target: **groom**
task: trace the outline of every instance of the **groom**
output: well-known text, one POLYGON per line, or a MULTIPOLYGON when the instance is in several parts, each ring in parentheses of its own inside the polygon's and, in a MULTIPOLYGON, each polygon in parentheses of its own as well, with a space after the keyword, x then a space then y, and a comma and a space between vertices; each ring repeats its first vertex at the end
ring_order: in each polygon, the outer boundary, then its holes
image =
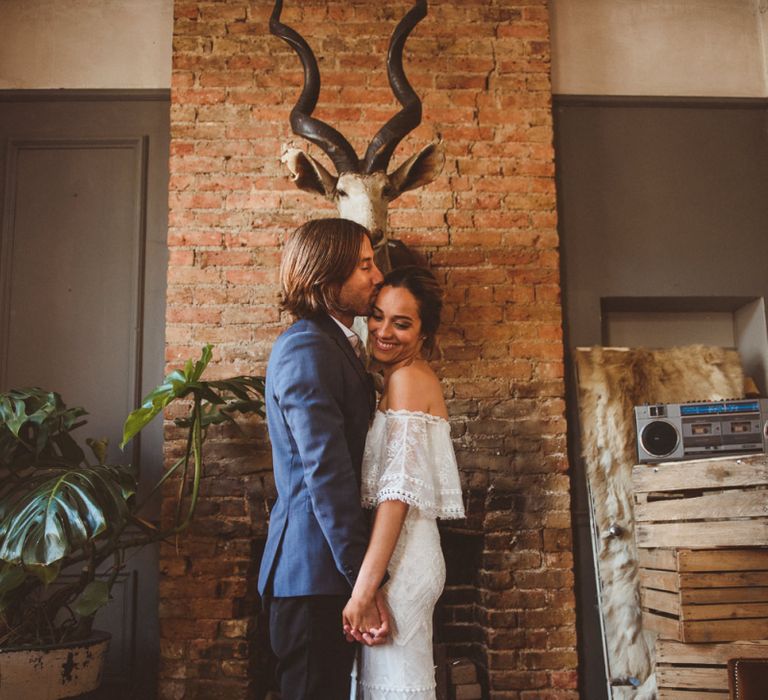
MULTIPOLYGON (((278 659, 278 675, 284 700, 316 699, 340 700, 349 698, 350 674, 356 645, 347 643, 342 632, 342 613, 358 574, 367 547, 369 531, 359 500, 361 465, 367 430, 375 407, 374 388, 356 349, 362 341, 349 329, 355 316, 368 316, 383 276, 374 263, 370 236, 364 227, 344 219, 311 220, 298 228, 285 245, 280 272, 283 307, 297 320, 275 341, 267 368, 266 407, 278 498, 270 516, 269 532, 259 575, 259 590, 269 610, 271 644, 278 659)), ((375 637, 366 636, 366 644, 384 643, 388 630, 388 617, 380 601, 370 605, 383 624, 375 637)))

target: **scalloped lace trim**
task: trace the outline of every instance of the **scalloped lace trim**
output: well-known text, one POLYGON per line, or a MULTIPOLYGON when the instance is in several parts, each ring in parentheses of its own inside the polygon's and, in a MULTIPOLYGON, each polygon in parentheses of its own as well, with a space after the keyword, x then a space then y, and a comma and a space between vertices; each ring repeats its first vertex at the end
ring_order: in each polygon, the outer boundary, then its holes
POLYGON ((365 689, 389 691, 390 692, 409 693, 426 692, 436 689, 436 683, 428 686, 408 687, 393 687, 380 684, 374 684, 363 681, 359 681, 359 684, 365 689))
POLYGON ((461 485, 450 433, 450 423, 444 418, 419 411, 389 409, 379 412, 368 435, 363 460, 361 491, 361 501, 364 506, 372 508, 387 500, 397 500, 412 506, 432 518, 457 519, 465 517, 461 485))
MULTIPOLYGON (((427 503, 404 491, 396 489, 382 489, 374 496, 365 496, 361 499, 363 507, 370 508, 375 508, 385 501, 399 501, 419 509, 425 515, 429 517, 444 519, 460 519, 465 517, 465 513, 463 503, 459 505, 451 506, 436 507, 434 503, 427 503)), ((458 493, 460 498, 461 491, 459 489, 458 493)))

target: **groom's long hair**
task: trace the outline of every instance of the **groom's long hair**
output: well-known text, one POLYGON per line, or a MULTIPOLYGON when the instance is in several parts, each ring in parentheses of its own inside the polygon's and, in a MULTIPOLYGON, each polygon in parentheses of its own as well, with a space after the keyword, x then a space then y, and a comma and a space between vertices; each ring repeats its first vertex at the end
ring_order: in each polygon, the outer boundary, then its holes
POLYGON ((310 318, 319 314, 343 310, 340 305, 339 296, 342 285, 352 274, 358 265, 364 236, 371 236, 366 228, 350 220, 335 218, 309 220, 299 227, 290 237, 285 245, 280 268, 281 308, 287 311, 295 318, 310 318))

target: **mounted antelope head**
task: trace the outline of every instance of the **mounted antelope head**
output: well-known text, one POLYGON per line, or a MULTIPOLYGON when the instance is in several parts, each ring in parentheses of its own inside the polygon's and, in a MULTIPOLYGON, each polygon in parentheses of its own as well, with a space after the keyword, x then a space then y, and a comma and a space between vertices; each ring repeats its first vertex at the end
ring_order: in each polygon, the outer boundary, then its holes
POLYGON ((402 139, 420 124, 422 112, 421 102, 406 78, 402 63, 402 52, 409 34, 427 12, 427 0, 418 0, 396 27, 390 40, 387 61, 387 68, 390 87, 403 108, 387 122, 372 139, 362 161, 344 136, 331 126, 312 116, 320 92, 320 74, 315 56, 305 40, 295 30, 280 22, 283 0, 276 0, 270 23, 270 31, 293 48, 301 60, 304 71, 304 88, 290 115, 290 122, 293 132, 321 148, 334 164, 337 174, 333 175, 320 163, 302 150, 293 148, 286 150, 282 159, 287 166, 296 185, 302 190, 318 193, 335 203, 340 217, 354 220, 371 231, 378 267, 383 271, 414 261, 416 257, 403 243, 387 238, 387 215, 389 203, 406 191, 428 184, 440 174, 445 158, 441 142, 431 143, 388 174, 387 169, 394 150, 402 139))

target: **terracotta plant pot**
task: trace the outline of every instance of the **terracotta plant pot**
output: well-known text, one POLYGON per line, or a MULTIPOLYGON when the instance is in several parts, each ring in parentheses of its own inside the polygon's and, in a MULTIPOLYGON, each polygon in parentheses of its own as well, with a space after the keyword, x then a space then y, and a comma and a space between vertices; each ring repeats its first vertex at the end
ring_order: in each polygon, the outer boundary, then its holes
POLYGON ((101 683, 104 661, 111 637, 107 632, 94 631, 90 639, 58 645, 35 647, 0 649, 0 700, 55 700, 72 697, 97 689, 101 683))

